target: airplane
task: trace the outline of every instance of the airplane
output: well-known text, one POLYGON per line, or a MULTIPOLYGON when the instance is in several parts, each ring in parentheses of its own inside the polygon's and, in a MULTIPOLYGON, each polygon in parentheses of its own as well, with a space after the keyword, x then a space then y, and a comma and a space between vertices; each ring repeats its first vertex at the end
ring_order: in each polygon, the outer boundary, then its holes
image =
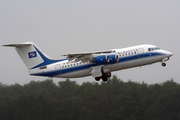
POLYGON ((173 55, 172 53, 165 50, 163 50, 156 46, 147 44, 130 47, 119 49, 115 49, 99 51, 91 52, 74 53, 62 55, 66 57, 66 58, 58 60, 52 59, 50 58, 32 42, 24 42, 26 43, 16 44, 7 44, 2 46, 14 47, 21 58, 25 64, 29 71, 29 74, 35 76, 42 76, 62 78, 74 78, 90 76, 92 75, 95 79, 98 82, 101 78, 103 81, 107 81, 110 76, 111 78, 111 72, 130 68, 147 65, 150 65, 157 62, 161 62, 163 67, 166 66, 166 61, 173 55))

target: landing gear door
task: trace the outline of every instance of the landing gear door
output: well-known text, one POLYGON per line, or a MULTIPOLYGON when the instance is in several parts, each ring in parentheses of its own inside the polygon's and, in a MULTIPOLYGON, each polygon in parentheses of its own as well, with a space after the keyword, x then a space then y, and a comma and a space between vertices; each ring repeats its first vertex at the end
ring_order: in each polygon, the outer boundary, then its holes
POLYGON ((138 50, 139 58, 144 57, 144 49, 143 48, 139 48, 138 50))
POLYGON ((60 74, 61 65, 59 64, 58 63, 55 67, 57 75, 58 74, 60 74))
POLYGON ((102 66, 95 66, 97 67, 92 67, 92 76, 95 77, 101 77, 103 75, 102 70, 102 66))

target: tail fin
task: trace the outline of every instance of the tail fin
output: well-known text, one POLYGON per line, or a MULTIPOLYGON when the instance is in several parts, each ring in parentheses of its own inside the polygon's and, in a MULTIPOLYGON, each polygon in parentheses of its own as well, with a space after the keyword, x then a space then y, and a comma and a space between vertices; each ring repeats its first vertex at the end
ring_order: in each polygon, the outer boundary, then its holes
POLYGON ((34 43, 30 42, 25 42, 27 43, 18 44, 14 44, 2 45, 4 46, 15 47, 16 50, 23 61, 29 70, 32 69, 48 65, 49 64, 50 64, 61 61, 62 60, 53 60, 51 59, 38 48, 34 43))

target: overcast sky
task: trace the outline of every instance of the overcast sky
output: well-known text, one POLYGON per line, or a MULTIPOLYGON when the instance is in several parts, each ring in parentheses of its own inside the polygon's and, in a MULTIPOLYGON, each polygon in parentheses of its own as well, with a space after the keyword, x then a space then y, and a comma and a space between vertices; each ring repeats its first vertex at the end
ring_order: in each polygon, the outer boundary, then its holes
MULTIPOLYGON (((173 78, 175 82, 180 83, 180 53, 180 0, 153 0, 149 1, 141 0, 89 0, 91 1, 77 0, 74 1, 66 0, 0 0, 0 45, 14 43, 33 42, 49 56, 53 58, 60 59, 65 58, 61 55, 68 53, 85 52, 100 50, 106 50, 116 48, 122 48, 142 44, 153 44, 174 54, 168 62, 166 67, 162 67, 160 63, 157 63, 150 66, 139 67, 115 72, 111 73, 124 81, 128 81, 130 79, 137 82, 143 82, 150 84, 161 83, 173 78)), ((47 79, 44 77, 34 77, 29 75, 26 67, 14 49, 0 46, 0 81, 4 84, 11 84, 18 83, 22 85, 28 83, 32 80, 40 80, 41 81, 47 79)), ((95 81, 93 77, 71 79, 80 83, 88 81, 95 81)), ((66 79, 59 78, 54 80, 56 83, 66 79)))

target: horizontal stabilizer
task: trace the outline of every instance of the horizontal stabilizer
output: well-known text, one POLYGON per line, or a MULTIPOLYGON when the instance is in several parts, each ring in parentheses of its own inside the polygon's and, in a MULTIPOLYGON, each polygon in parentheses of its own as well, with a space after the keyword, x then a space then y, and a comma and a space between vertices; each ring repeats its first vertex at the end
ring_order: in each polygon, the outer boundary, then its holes
POLYGON ((10 44, 4 45, 2 46, 13 47, 17 47, 26 46, 33 45, 30 43, 23 43, 21 44, 10 44))

